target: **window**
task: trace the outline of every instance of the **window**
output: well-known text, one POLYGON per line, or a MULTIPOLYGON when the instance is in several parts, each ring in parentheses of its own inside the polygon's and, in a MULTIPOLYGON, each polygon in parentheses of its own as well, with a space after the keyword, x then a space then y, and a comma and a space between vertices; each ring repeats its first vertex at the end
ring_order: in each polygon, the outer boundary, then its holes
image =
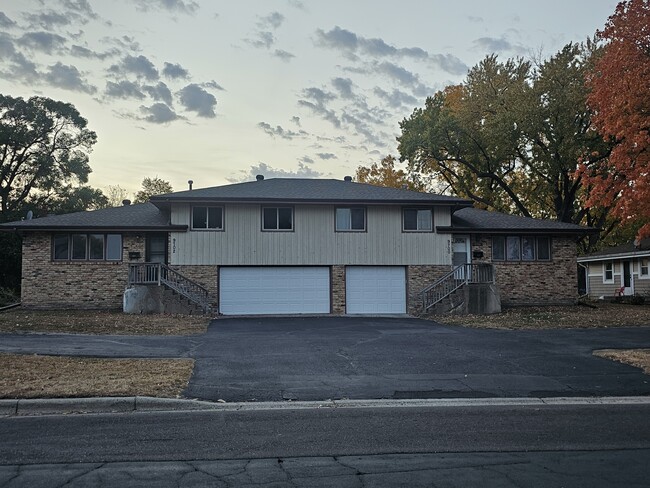
POLYGON ((614 267, 612 262, 608 262, 603 264, 604 269, 603 274, 603 282, 613 282, 614 267))
POLYGON ((641 259, 639 263, 640 271, 640 276, 644 277, 648 277, 649 275, 649 260, 647 259, 641 259))
POLYGON ((273 230, 288 231, 293 230, 293 208, 289 207, 264 207, 262 210, 262 230, 273 230))
POLYGON ((403 209, 403 231, 410 231, 431 232, 433 228, 432 209, 403 209))
POLYGON ((492 261, 549 261, 551 258, 551 239, 547 237, 519 236, 492 236, 492 261))
POLYGON ((98 261, 106 260, 113 261, 118 261, 122 259, 122 236, 119 234, 57 234, 53 236, 52 253, 52 259, 56 261, 66 261, 70 260, 81 261, 85 261, 89 260, 98 261))
POLYGON ((365 208, 336 208, 336 231, 365 231, 365 208))
POLYGON ((223 207, 213 207, 197 206, 192 208, 192 230, 223 230, 223 207))

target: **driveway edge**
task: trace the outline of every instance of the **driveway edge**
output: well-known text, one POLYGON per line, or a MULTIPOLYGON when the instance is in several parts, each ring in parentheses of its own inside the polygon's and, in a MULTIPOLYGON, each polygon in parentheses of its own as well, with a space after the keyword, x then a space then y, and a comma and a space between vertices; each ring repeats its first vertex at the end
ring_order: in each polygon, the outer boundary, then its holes
POLYGON ((341 400, 266 402, 219 403, 206 401, 186 399, 160 398, 135 396, 131 397, 68 398, 44 399, 20 399, 0 400, 0 417, 52 415, 85 414, 178 411, 252 411, 316 409, 395 408, 441 408, 507 406, 597 405, 650 405, 650 397, 643 396, 627 397, 561 397, 539 398, 504 398, 472 399, 461 398, 453 399, 415 399, 397 400, 391 399, 369 400, 341 400))

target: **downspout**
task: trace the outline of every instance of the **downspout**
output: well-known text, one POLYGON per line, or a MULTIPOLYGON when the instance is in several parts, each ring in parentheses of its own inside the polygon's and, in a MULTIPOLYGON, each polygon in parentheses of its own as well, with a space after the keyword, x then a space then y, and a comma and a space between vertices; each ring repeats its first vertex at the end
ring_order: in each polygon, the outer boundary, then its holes
POLYGON ((584 268, 585 272, 585 292, 588 297, 590 291, 589 288, 589 270, 588 266, 578 262, 577 264, 583 268, 584 268))

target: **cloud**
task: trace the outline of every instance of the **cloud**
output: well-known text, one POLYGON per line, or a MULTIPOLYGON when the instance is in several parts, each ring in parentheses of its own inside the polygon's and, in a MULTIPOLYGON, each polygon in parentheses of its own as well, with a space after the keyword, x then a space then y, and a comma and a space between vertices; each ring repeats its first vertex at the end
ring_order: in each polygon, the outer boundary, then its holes
POLYGON ((38 32, 29 32, 23 35, 20 39, 21 44, 33 50, 43 52, 47 54, 51 54, 55 51, 58 51, 64 47, 66 42, 65 38, 59 35, 47 32, 42 31, 38 32))
POLYGON ((172 106, 172 96, 171 92, 166 84, 162 82, 158 82, 155 86, 147 85, 142 87, 143 91, 147 93, 150 97, 156 101, 164 101, 167 105, 172 106))
POLYGON ((272 32, 268 31, 256 31, 256 39, 246 39, 246 42, 252 46, 258 48, 264 48, 269 49, 275 42, 275 37, 272 32))
POLYGON ((314 162, 314 161, 311 157, 307 156, 302 156, 304 157, 300 158, 302 162, 303 162, 307 164, 313 164, 314 162))
POLYGON ((484 20, 482 17, 478 16, 475 16, 469 15, 465 17, 471 22, 481 23, 485 21, 484 20))
POLYGON ((354 98, 354 95, 352 91, 353 82, 348 78, 344 78, 338 77, 332 80, 332 84, 338 91, 340 96, 345 99, 350 99, 354 98))
POLYGON ((285 17, 280 13, 275 11, 265 16, 260 18, 259 26, 263 28, 270 28, 277 29, 281 26, 285 19, 285 17))
POLYGON ((179 99, 181 104, 186 110, 196 112, 198 116, 203 117, 210 118, 217 117, 214 109, 217 104, 217 101, 215 97, 200 86, 196 84, 190 84, 179 90, 179 99))
POLYGON ((50 85, 67 90, 83 92, 91 94, 95 93, 97 89, 82 78, 81 74, 75 66, 67 65, 57 62, 56 64, 48 67, 48 71, 44 74, 43 79, 50 85))
POLYGON ((520 54, 525 54, 528 50, 523 46, 511 43, 503 36, 499 38, 489 37, 482 37, 472 41, 476 49, 493 53, 497 53, 512 52, 520 54))
POLYGON ((9 18, 5 13, 0 11, 0 27, 5 28, 11 28, 15 26, 16 26, 16 22, 9 18))
POLYGON ((189 72, 179 64, 174 64, 165 62, 162 74, 166 77, 173 80, 178 79, 187 79, 189 76, 189 72))
POLYGON ((95 59, 103 60, 109 57, 115 56, 119 54, 119 50, 115 48, 109 50, 102 53, 97 52, 82 46, 78 45, 72 45, 69 51, 70 55, 80 58, 95 59))
MULTIPOLYGON (((0 77, 9 80, 15 80, 22 83, 37 83, 41 78, 41 74, 38 72, 36 64, 32 61, 28 59, 21 53, 14 50, 10 56, 10 64, 8 70, 0 72, 0 77)), ((2 39, 0 36, 0 48, 7 50, 13 50, 13 44, 2 44, 2 39)))
POLYGON ((304 137, 308 135, 306 131, 302 130, 298 131, 298 132, 282 128, 280 125, 273 127, 269 124, 265 122, 260 122, 256 125, 264 131, 264 132, 272 137, 280 137, 284 139, 291 140, 297 138, 304 137))
POLYGON ((149 107, 141 105, 140 110, 145 116, 140 119, 155 124, 163 124, 168 123, 180 118, 171 108, 164 103, 155 103, 149 107))
POLYGON ((199 8, 199 4, 193 1, 175 0, 134 0, 137 9, 144 12, 152 10, 165 10, 173 13, 190 14, 194 14, 199 8))
POLYGON ((73 21, 72 16, 68 16, 52 10, 41 12, 34 14, 24 14, 24 16, 27 20, 31 28, 39 27, 46 30, 52 30, 59 27, 70 25, 73 21))
POLYGON ((151 81, 159 80, 159 75, 158 71, 150 60, 146 57, 142 55, 136 56, 127 55, 120 63, 119 65, 112 65, 109 69, 109 71, 120 74, 129 73, 135 74, 138 78, 142 77, 151 81))
POLYGON ((296 56, 293 54, 284 50, 276 49, 273 54, 276 58, 277 57, 286 62, 290 61, 290 60, 296 56))
POLYGON ((225 91, 225 88, 224 88, 215 81, 211 80, 212 81, 202 83, 201 86, 205 88, 207 88, 216 89, 221 91, 225 91))
POLYGON ((394 88, 390 93, 384 90, 379 87, 374 87, 373 93, 378 97, 386 102, 390 107, 395 108, 399 108, 403 106, 409 106, 413 107, 418 104, 418 100, 414 97, 407 93, 394 88))
POLYGON ((384 61, 384 62, 374 65, 373 69, 378 73, 386 76, 394 80, 402 86, 409 87, 415 95, 422 96, 426 96, 432 93, 434 91, 422 83, 418 75, 398 65, 391 62, 384 61))
POLYGON ((106 87, 104 92, 107 97, 126 99, 132 98, 141 100, 145 98, 145 94, 141 91, 141 87, 137 83, 125 80, 123 80, 116 83, 109 81, 106 83, 106 87))
POLYGON ((322 105, 336 98, 336 95, 333 94, 316 87, 311 87, 303 90, 303 97, 314 100, 317 104, 322 105))
POLYGON ((299 106, 301 106, 310 109, 313 113, 330 122, 337 128, 341 128, 341 122, 334 111, 325 107, 321 104, 311 102, 307 100, 302 100, 302 99, 298 101, 299 106))
POLYGON ((438 67, 444 71, 453 75, 462 75, 468 73, 469 67, 457 57, 450 54, 443 55, 441 54, 435 54, 431 56, 431 62, 438 67))
POLYGON ((321 160, 325 160, 338 159, 336 155, 332 153, 318 153, 316 154, 321 160))
POLYGON ((303 163, 299 161, 297 170, 286 170, 272 167, 263 162, 260 162, 256 165, 252 165, 248 171, 240 171, 242 176, 238 177, 228 178, 229 181, 233 182, 250 181, 255 179, 256 175, 262 174, 267 178, 318 178, 323 176, 323 173, 317 171, 307 166, 303 163))
MULTIPOLYGON (((264 16, 260 17, 256 25, 257 27, 252 38, 248 39, 244 39, 245 42, 256 48, 270 49, 274 44, 276 39, 272 31, 278 29, 282 24, 286 18, 280 13, 276 11, 264 16)), ((285 51, 280 50, 276 50, 275 55, 287 62, 293 55, 285 51)))
POLYGON ((303 2, 299 0, 288 0, 288 4, 296 9, 306 11, 306 8, 303 2))
POLYGON ((291 118, 291 122, 295 124, 296 126, 301 127, 301 122, 300 117, 296 116, 294 116, 291 118))

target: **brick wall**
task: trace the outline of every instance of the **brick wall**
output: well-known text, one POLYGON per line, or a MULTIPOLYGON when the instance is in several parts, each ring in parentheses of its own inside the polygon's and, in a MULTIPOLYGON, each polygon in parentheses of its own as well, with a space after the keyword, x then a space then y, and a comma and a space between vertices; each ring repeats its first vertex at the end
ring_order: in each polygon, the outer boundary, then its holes
POLYGON ((201 285, 207 289, 209 294, 211 306, 217 308, 219 299, 218 288, 218 266, 214 265, 178 265, 169 267, 177 271, 187 278, 201 285))
POLYGON ((419 316, 422 312, 422 302, 420 293, 423 289, 432 284, 443 275, 451 270, 451 266, 447 265, 414 265, 407 267, 407 313, 414 316, 419 316))
POLYGON ((331 310, 334 315, 343 315, 346 311, 346 288, 345 283, 346 277, 345 270, 345 266, 341 265, 331 266, 331 310))
MULTIPOLYGON (((502 304, 506 306, 545 304, 566 304, 573 303, 578 297, 577 280, 577 253, 575 240, 571 237, 552 237, 551 261, 517 261, 493 262, 495 268, 496 280, 501 296, 502 304)), ((492 262, 491 236, 472 235, 472 251, 483 251, 483 258, 471 260, 475 263, 486 262, 492 262)))
POLYGON ((27 308, 56 309, 74 308, 79 309, 122 309, 122 294, 127 286, 128 272, 128 251, 139 251, 141 256, 140 262, 144 260, 145 252, 145 242, 144 235, 132 234, 123 234, 123 260, 119 262, 66 261, 54 262, 51 258, 51 235, 47 233, 28 233, 23 236, 22 282, 21 295, 22 305, 27 308))

